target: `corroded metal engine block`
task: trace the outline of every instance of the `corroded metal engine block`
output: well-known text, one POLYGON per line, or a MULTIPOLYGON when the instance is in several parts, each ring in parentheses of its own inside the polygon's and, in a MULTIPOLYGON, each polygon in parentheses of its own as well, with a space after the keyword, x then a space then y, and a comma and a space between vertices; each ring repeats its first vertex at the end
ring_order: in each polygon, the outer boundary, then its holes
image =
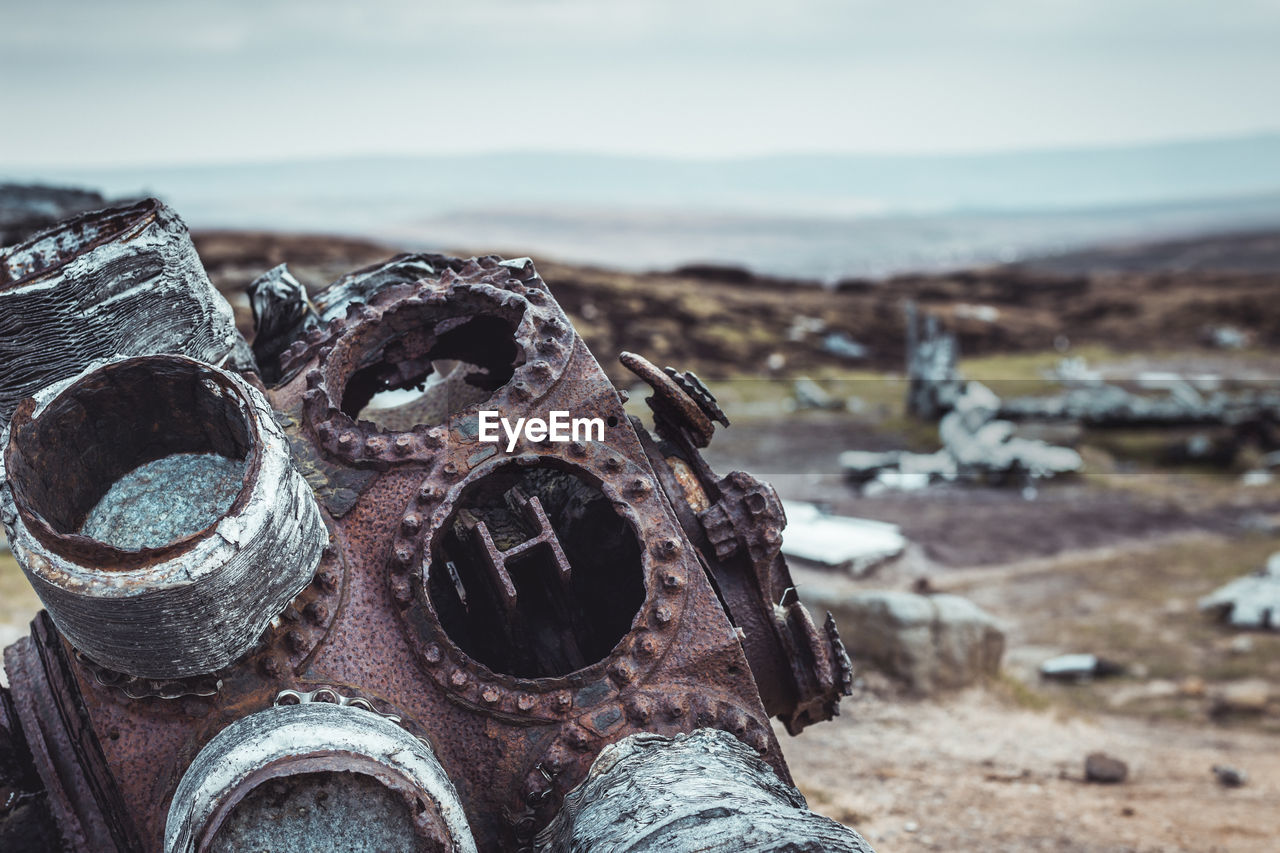
POLYGON ((791 780, 768 718, 776 715, 792 733, 834 714, 849 685, 849 663, 830 619, 819 628, 798 601, 779 547, 785 518, 773 489, 741 472, 718 478, 698 455, 724 416, 699 380, 624 353, 623 362, 654 389, 652 435, 625 405, 528 260, 407 255, 345 276, 313 300, 282 267, 265 274, 250 290, 259 332, 250 351, 230 328, 177 216, 156 202, 85 216, 0 253, 0 312, 21 305, 23 326, 2 328, 4 352, 49 354, 37 367, 0 366, 0 403, 6 416, 0 510, 14 553, 48 609, 4 656, 10 685, 0 704, 0 782, 14 793, 0 807, 0 830, 16 840, 14 801, 39 804, 52 818, 52 831, 36 808, 20 815, 28 839, 57 834, 73 850, 307 849, 296 836, 353 820, 367 826, 345 849, 530 850, 605 747, 637 733, 672 736, 710 727, 734 735, 786 784, 791 780), (515 420, 564 412, 599 426, 562 443, 533 432, 486 441, 483 412, 515 420), (421 389, 420 395, 388 407, 385 392, 421 389), (103 324, 64 334, 70 316, 103 324))

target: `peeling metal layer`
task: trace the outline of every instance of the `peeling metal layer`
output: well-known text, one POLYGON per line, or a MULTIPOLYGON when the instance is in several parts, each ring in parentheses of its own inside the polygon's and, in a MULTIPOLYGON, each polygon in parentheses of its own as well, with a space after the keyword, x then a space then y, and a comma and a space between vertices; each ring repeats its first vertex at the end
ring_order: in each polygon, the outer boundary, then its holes
POLYGON ((18 402, 54 382, 78 373, 88 364, 108 357, 180 352, 217 365, 230 357, 240 342, 230 306, 210 283, 183 223, 172 210, 154 198, 142 202, 79 215, 8 248, 0 249, 0 426, 7 422, 18 402))
MULTIPOLYGON (((89 659, 133 676, 169 679, 210 673, 232 662, 252 647, 269 623, 311 579, 328 537, 309 487, 291 465, 287 442, 263 396, 237 376, 180 356, 154 356, 107 363, 41 392, 34 404, 19 410, 7 435, 0 506, 14 554, 61 631, 89 659), (228 512, 205 528, 159 548, 124 550, 80 534, 80 506, 111 487, 111 481, 147 457, 132 455, 128 441, 103 432, 109 426, 143 437, 135 455, 183 449, 245 454, 244 484, 228 512), (140 422, 130 422, 128 412, 98 419, 100 401, 115 389, 131 388, 140 398, 129 407, 140 422), (147 393, 191 401, 194 410, 152 417, 145 404, 147 393), (168 435, 173 444, 167 447, 152 436, 168 435), (48 488, 50 477, 59 483, 56 492, 48 488)), ((204 496, 169 492, 169 501, 202 500, 204 496)))
POLYGON ((216 837, 219 825, 253 788, 267 780, 325 771, 354 772, 373 777, 415 805, 414 826, 420 837, 433 843, 432 849, 470 853, 477 851, 457 792, 428 745, 379 715, 352 707, 320 702, 310 702, 292 706, 282 705, 257 712, 226 727, 202 749, 186 771, 176 789, 165 826, 164 853, 194 853, 216 837))
POLYGON ((755 753, 725 731, 700 729, 670 738, 652 734, 636 734, 602 749, 585 781, 566 796, 564 808, 538 838, 539 850, 545 853, 573 853, 602 850, 651 853, 873 853, 872 848, 857 832, 809 810, 800 792, 780 779, 755 753))

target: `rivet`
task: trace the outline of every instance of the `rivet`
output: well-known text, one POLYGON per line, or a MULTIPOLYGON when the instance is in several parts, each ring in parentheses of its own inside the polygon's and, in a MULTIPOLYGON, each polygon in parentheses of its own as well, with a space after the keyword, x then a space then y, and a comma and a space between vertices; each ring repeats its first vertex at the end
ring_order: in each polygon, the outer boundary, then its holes
POLYGON ((403 518, 401 525, 401 530, 404 535, 412 535, 416 533, 420 530, 422 523, 421 517, 414 513, 410 513, 403 518))
POLYGON ((455 669, 450 676, 450 683, 455 687, 460 688, 467 684, 468 679, 466 673, 459 669, 455 669))
POLYGON ((433 485, 428 483, 423 485, 419 488, 417 497, 420 502, 431 502, 437 500, 440 495, 440 491, 433 485))
POLYGON ((572 703, 572 698, 569 692, 565 691, 561 691, 556 694, 554 701, 557 708, 563 710, 568 709, 572 703))
POLYGON ((330 568, 322 568, 315 574, 315 580, 318 586, 326 592, 333 592, 337 587, 337 576, 330 568))
POLYGON ((407 434, 400 434, 394 441, 394 448, 397 453, 401 455, 406 455, 412 450, 413 444, 413 440, 411 436, 407 434))
POLYGON ((674 720, 680 719, 686 715, 688 711, 688 702, 685 697, 680 696, 667 698, 665 712, 669 719, 674 720))
POLYGON ((403 604, 408 603, 412 598, 412 592, 410 588, 408 580, 403 576, 394 576, 391 581, 391 587, 393 596, 395 600, 403 604))
POLYGON ((634 696, 627 701, 626 706, 626 711, 628 718, 637 723, 645 723, 649 721, 653 713, 653 702, 648 697, 642 696, 634 696))
POLYGON ((414 554, 414 550, 409 544, 400 544, 394 549, 393 558, 396 564, 401 567, 406 567, 411 564, 414 554))
POLYGON ((611 471, 617 471, 621 469, 623 465, 622 459, 614 454, 605 459, 604 464, 605 468, 611 471))
POLYGON ((306 639, 302 633, 296 630, 291 630, 286 633, 285 637, 286 643, 292 652, 297 653, 303 651, 306 645, 306 639))
POLYGON ((306 384, 308 388, 315 389, 320 388, 323 380, 323 373, 318 369, 313 368, 306 373, 306 384))
POLYGON ((656 654, 658 647, 657 641, 653 636, 646 634, 639 639, 637 643, 637 651, 640 656, 648 658, 652 657, 656 654))
POLYGON ((460 469, 458 465, 454 462, 450 461, 441 468, 443 474, 452 479, 458 477, 460 469))
POLYGON ((486 704, 496 704, 500 698, 499 692, 494 687, 488 687, 482 692, 481 697, 486 704))
POLYGON ((655 620, 661 625, 665 625, 671 622, 673 615, 669 607, 665 605, 660 605, 655 609, 654 614, 655 620))
POLYGON ((320 625, 325 622, 329 614, 328 608, 323 601, 313 601, 305 606, 303 613, 307 620, 316 625, 320 625))
POLYGON ((517 707, 522 711, 528 711, 534 707, 535 703, 535 698, 529 694, 520 694, 517 699, 517 707))
POLYGON ((439 663, 442 658, 442 652, 438 645, 430 645, 425 652, 425 658, 428 663, 434 664, 439 663))
POLYGON ((678 540, 670 537, 658 539, 653 545, 652 550, 654 556, 663 559, 671 559, 678 555, 681 549, 678 540))
POLYGON ((669 590, 677 590, 681 588, 684 582, 682 577, 674 573, 668 573, 663 578, 663 585, 669 590))
POLYGON ((636 675, 635 671, 629 661, 621 660, 614 663, 610 669, 610 673, 614 679, 620 686, 631 683, 634 679, 636 675))
POLYGON ((386 449, 386 441, 384 437, 377 435, 366 437, 365 445, 371 453, 380 454, 386 449))
POLYGON ((584 456, 587 450, 586 445, 580 441, 572 441, 568 448, 570 453, 574 456, 579 457, 584 456))

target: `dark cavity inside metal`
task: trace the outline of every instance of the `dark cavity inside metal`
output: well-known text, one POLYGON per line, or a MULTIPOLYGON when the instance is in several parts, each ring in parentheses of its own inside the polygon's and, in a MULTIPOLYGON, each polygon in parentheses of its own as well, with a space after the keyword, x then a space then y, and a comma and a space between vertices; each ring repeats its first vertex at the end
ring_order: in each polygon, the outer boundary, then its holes
POLYGON ((266 850, 278 853, 394 853, 401 851, 427 851, 439 848, 417 835, 409 805, 402 797, 368 775, 345 772, 319 772, 270 779, 253 789, 229 814, 206 849, 212 853, 247 853, 266 850))
POLYGON ((416 425, 436 425, 444 422, 451 415, 487 398, 511 379, 521 351, 515 340, 515 329, 520 319, 483 315, 421 322, 403 330, 369 352, 346 381, 342 394, 342 410, 351 417, 369 420, 386 429, 407 430, 416 425), (379 393, 413 388, 423 392, 415 400, 390 408, 369 405, 379 393))
POLYGON ((98 244, 106 242, 120 235, 141 221, 154 210, 154 205, 147 201, 125 209, 108 212, 98 212, 77 217, 49 232, 37 235, 30 240, 0 252, 0 290, 33 274, 55 268, 98 244))
POLYGON ((205 526, 224 513, 243 485, 251 446, 250 423, 239 396, 198 363, 162 357, 148 357, 112 364, 83 378, 54 399, 36 419, 15 424, 8 461, 15 492, 22 506, 43 518, 57 534, 101 534, 106 517, 134 524, 138 529, 116 531, 101 541, 123 549, 115 542, 168 536, 162 545, 202 528, 178 529, 205 520, 205 526), (146 517, 160 504, 174 505, 170 523, 146 517), (136 499, 132 508, 117 504, 117 498, 136 499), (194 457, 153 465, 176 455, 194 457), (222 457, 227 462, 211 462, 210 456, 222 457))
POLYGON ((547 466, 500 469, 465 488, 444 528, 437 535, 426 574, 429 595, 444 630, 462 651, 494 671, 529 678, 564 676, 604 659, 627 633, 645 597, 641 546, 631 525, 596 486, 567 470, 547 466))
POLYGON ((146 463, 117 480, 89 514, 80 530, 81 534, 123 550, 161 547, 199 531, 215 523, 226 514, 243 484, 246 462, 212 453, 179 453, 146 463))

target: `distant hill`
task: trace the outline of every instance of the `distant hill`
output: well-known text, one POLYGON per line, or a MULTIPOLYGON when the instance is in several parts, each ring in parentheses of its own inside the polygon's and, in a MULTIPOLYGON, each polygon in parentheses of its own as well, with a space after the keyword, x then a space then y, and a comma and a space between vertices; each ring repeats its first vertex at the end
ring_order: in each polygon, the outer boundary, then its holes
POLYGON ((1001 261, 1097 244, 1232 230, 1280 227, 1280 132, 1247 137, 1121 147, 940 156, 806 154, 711 161, 536 152, 451 156, 367 157, 318 161, 18 172, 0 177, 87 185, 113 196, 161 195, 195 227, 251 227, 370 235, 408 245, 543 253, 575 261, 645 269, 699 261, 743 264, 756 270, 829 279, 1001 261))
POLYGON ((273 163, 56 171, 8 176, 66 180, 98 186, 112 193, 131 193, 150 188, 175 196, 196 195, 210 199, 260 198, 274 194, 330 201, 380 199, 396 205, 412 202, 419 214, 504 204, 520 207, 567 204, 649 208, 688 205, 703 210, 823 214, 830 213, 1045 209, 1175 202, 1198 198, 1256 195, 1280 190, 1280 132, 1247 137, 1128 146, 939 156, 923 155, 800 154, 724 160, 685 160, 568 153, 504 153, 464 156, 376 157, 273 163))

